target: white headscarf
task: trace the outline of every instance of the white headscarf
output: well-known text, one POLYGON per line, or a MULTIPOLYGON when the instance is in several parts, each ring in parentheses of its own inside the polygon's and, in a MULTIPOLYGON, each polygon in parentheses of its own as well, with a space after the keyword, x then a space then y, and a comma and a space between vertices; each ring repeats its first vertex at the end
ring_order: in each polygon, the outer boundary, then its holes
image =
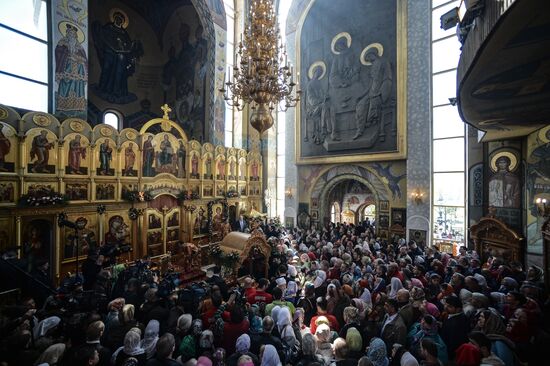
POLYGON ((360 301, 361 300, 364 302, 368 309, 371 309, 372 307, 372 301, 371 294, 369 290, 370 289, 365 288, 363 292, 360 297, 360 301))
POLYGON ((141 346, 145 351, 147 355, 147 360, 153 357, 156 351, 156 345, 159 338, 160 325, 158 321, 153 319, 154 320, 150 320, 145 330, 144 338, 141 342, 141 346))
POLYGON ((140 336, 136 331, 131 330, 126 333, 124 338, 124 342, 123 351, 126 355, 131 356, 139 355, 144 353, 145 351, 140 345, 141 341, 140 336))
POLYGON ((269 345, 265 345, 262 358, 261 361, 261 366, 280 366, 282 365, 278 355, 277 351, 273 345, 267 344, 269 345))
POLYGON ((278 313, 277 324, 279 332, 281 339, 286 339, 284 338, 290 337, 296 339, 292 326, 292 317, 290 311, 288 307, 285 306, 280 308, 278 313))
POLYGON ((326 276, 326 272, 322 270, 318 270, 317 273, 316 277, 314 281, 314 287, 317 288, 321 286, 326 280, 327 274, 326 276))
POLYGON ((60 318, 56 316, 52 316, 44 319, 41 321, 35 326, 33 331, 34 339, 38 339, 40 337, 44 336, 50 330, 54 328, 59 324, 61 320, 60 318))
POLYGON ((58 343, 50 346, 42 353, 40 357, 36 360, 35 365, 46 364, 51 366, 57 364, 62 357, 65 351, 66 347, 65 343, 58 343))
POLYGON ((278 325, 278 319, 281 308, 281 306, 277 305, 273 307, 271 311, 271 317, 276 325, 277 323, 278 325))
POLYGON ((391 280, 391 289, 390 293, 388 297, 391 299, 396 299, 398 290, 402 289, 403 287, 402 283, 400 279, 396 277, 393 277, 391 280))

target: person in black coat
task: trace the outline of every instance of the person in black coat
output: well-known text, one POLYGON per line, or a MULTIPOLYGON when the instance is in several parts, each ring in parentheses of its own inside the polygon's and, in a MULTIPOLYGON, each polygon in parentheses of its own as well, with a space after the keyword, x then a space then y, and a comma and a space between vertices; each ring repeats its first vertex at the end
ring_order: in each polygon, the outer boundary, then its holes
POLYGON ((156 352, 155 357, 147 361, 146 366, 180 366, 181 364, 177 362, 172 358, 175 347, 175 338, 171 333, 167 333, 162 336, 159 339, 156 346, 156 352))
POLYGON ((447 347, 449 360, 455 359, 455 352, 459 346, 465 343, 468 343, 468 335, 470 331, 469 322, 462 310, 462 304, 460 299, 456 296, 449 296, 445 298, 445 311, 449 314, 447 319, 443 323, 440 334, 447 347))

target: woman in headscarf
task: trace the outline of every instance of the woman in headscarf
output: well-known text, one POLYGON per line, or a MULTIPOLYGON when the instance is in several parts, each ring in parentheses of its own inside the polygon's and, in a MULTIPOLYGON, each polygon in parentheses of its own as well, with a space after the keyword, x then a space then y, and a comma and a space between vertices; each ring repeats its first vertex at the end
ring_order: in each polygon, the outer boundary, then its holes
POLYGON ((317 326, 315 337, 317 341, 317 347, 316 354, 322 359, 324 364, 327 365, 331 363, 333 354, 332 347, 330 342, 331 334, 330 328, 327 324, 323 323, 317 326))
POLYGON ((374 336, 371 341, 367 351, 367 356, 371 361, 374 366, 388 366, 389 362, 387 355, 386 346, 383 340, 374 336))
POLYGON ((302 343, 302 351, 303 356, 297 364, 296 366, 307 366, 311 363, 320 362, 320 358, 316 354, 317 349, 315 337, 311 334, 308 333, 303 336, 302 343))
POLYGON ((400 279, 396 277, 392 277, 391 280, 390 289, 388 297, 391 299, 396 299, 397 297, 397 292, 404 287, 400 279))
POLYGON ((124 338, 124 345, 115 357, 115 366, 120 366, 124 365, 129 358, 133 358, 137 360, 137 366, 143 366, 146 364, 147 358, 145 351, 140 345, 140 334, 133 330, 129 330, 126 334, 124 338))
POLYGON ((321 270, 317 270, 316 272, 316 276, 313 282, 316 297, 323 296, 326 294, 326 284, 325 282, 327 278, 327 275, 325 271, 321 270))
POLYGON ((159 334, 160 324, 158 321, 153 319, 154 320, 150 320, 146 327, 143 340, 141 342, 141 348, 145 349, 147 359, 151 359, 155 355, 156 349, 156 345, 159 338, 159 334))
POLYGON ((261 352, 261 366, 280 366, 282 365, 278 355, 277 351, 273 345, 268 344, 268 345, 263 346, 263 348, 261 352))
POLYGON ((138 324, 134 317, 135 311, 134 305, 130 304, 125 304, 118 315, 118 322, 114 322, 109 328, 105 330, 105 346, 110 349, 116 349, 122 345, 126 335, 129 330, 134 327, 138 327, 138 324))
POLYGON ((259 360, 253 353, 249 352, 250 347, 251 343, 251 340, 248 334, 243 334, 237 339, 236 344, 236 352, 227 358, 226 362, 227 366, 238 366, 238 361, 241 356, 246 355, 250 357, 255 365, 259 365, 259 360))
POLYGON ((347 333, 348 329, 352 328, 361 329, 359 314, 359 310, 356 307, 351 306, 344 308, 343 316, 345 324, 341 329, 339 333, 339 337, 346 338, 347 333))
POLYGON ((204 330, 201 334, 199 340, 199 347, 197 355, 198 354, 211 356, 214 352, 214 335, 212 331, 210 330, 204 330))
POLYGON ((172 357, 176 358, 181 355, 180 348, 184 338, 188 335, 191 329, 192 323, 192 314, 183 314, 178 318, 176 326, 176 331, 175 338, 176 348, 172 357))
POLYGON ((50 366, 56 366, 61 360, 65 351, 66 347, 65 343, 58 343, 48 347, 41 355, 34 364, 37 365, 43 364, 47 364, 50 366))
POLYGON ((490 310, 484 310, 479 314, 477 323, 474 330, 483 332, 492 342, 491 351, 503 361, 506 366, 513 366, 515 363, 514 356, 515 358, 515 345, 510 339, 505 336, 506 331, 506 327, 501 317, 497 314, 490 310))
POLYGON ((346 343, 348 347, 349 351, 349 357, 357 359, 361 357, 363 353, 363 337, 357 328, 352 327, 348 329, 346 337, 346 343))
POLYGON ((429 339, 435 343, 437 347, 439 360, 444 364, 446 364, 448 359, 447 348, 444 342, 438 333, 438 321, 431 315, 424 315, 421 320, 413 325, 407 336, 407 340, 410 345, 409 349, 415 357, 420 358, 421 352, 420 353, 422 339, 429 339))
POLYGON ((289 356, 297 356, 299 349, 299 345, 296 338, 294 331, 292 327, 292 318, 288 307, 281 307, 278 314, 277 327, 280 338, 287 347, 293 353, 289 356))

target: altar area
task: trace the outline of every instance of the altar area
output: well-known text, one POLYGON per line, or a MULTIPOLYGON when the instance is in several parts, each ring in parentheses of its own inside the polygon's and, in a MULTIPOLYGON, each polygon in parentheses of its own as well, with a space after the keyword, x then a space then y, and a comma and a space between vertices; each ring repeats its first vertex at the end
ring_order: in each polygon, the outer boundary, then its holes
POLYGON ((192 257, 194 267, 209 264, 210 244, 220 242, 230 232, 240 213, 260 208, 262 200, 262 158, 260 152, 219 146, 188 139, 184 130, 170 118, 168 105, 163 106, 164 117, 150 120, 139 130, 128 128, 119 131, 106 124, 93 126, 81 119, 69 118, 61 122, 52 115, 41 112, 29 112, 22 116, 9 107, 0 105, 0 139, 3 163, 0 173, 0 252, 15 249, 20 259, 47 260, 50 264, 52 278, 56 281, 76 269, 76 262, 84 260, 90 251, 108 246, 126 248, 117 258, 117 263, 130 262, 145 256, 157 257, 170 253, 173 261, 185 269, 192 257))

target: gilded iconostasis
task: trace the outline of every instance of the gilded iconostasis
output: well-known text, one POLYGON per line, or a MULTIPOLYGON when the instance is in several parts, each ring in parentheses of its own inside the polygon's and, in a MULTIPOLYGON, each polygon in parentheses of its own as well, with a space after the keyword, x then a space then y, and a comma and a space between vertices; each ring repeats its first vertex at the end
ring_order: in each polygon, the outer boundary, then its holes
POLYGON ((128 127, 119 131, 108 125, 100 124, 93 127, 86 121, 71 117, 61 122, 51 114, 30 111, 22 116, 8 106, 0 106, 0 237, 1 251, 17 244, 21 255, 38 255, 50 260, 58 275, 78 257, 84 259, 90 248, 100 245, 131 245, 133 253, 126 255, 126 259, 147 255, 157 255, 174 250, 180 242, 204 243, 221 239, 225 223, 234 224, 239 213, 252 207, 261 208, 262 176, 262 159, 259 152, 213 145, 188 139, 186 132, 174 121, 169 119, 170 108, 166 105, 162 109, 163 117, 148 121, 139 131, 128 127), (58 227, 57 222, 62 213, 65 220, 80 225, 77 234, 69 227, 58 227))

